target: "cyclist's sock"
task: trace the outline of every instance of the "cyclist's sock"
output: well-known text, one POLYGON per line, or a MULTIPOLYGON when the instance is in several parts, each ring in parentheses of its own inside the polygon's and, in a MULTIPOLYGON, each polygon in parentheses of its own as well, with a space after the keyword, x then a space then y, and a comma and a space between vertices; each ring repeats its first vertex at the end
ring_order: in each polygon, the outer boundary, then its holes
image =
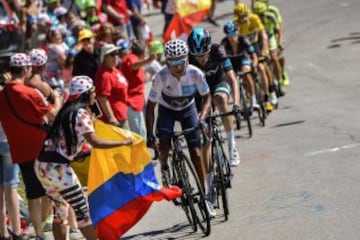
POLYGON ((206 177, 205 178, 206 182, 205 191, 205 196, 209 195, 210 192, 213 186, 213 177, 212 173, 206 173, 206 177))
POLYGON ((234 130, 230 130, 232 131, 226 132, 227 136, 228 144, 229 149, 232 150, 235 146, 235 139, 234 130))
POLYGON ((251 96, 251 100, 252 104, 253 104, 257 103, 256 96, 257 95, 253 94, 251 96))

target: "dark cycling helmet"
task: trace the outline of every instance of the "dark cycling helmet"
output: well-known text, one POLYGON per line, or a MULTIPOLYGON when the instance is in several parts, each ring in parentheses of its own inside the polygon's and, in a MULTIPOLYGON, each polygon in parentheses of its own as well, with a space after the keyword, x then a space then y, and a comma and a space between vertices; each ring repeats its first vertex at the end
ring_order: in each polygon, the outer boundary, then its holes
POLYGON ((233 36, 237 34, 238 30, 238 26, 232 21, 227 21, 229 22, 226 22, 223 28, 224 33, 228 36, 233 36))
POLYGON ((192 55, 202 55, 210 51, 211 43, 211 36, 209 32, 209 31, 204 28, 194 28, 190 34, 188 38, 188 43, 189 49, 192 55))

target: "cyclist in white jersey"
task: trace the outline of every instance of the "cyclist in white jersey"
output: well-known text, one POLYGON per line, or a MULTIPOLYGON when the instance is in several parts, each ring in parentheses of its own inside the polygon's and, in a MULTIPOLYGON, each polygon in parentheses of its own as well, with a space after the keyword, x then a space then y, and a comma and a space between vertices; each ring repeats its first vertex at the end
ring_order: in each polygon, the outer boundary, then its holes
MULTIPOLYGON (((162 179, 163 185, 169 185, 169 167, 167 161, 171 144, 171 139, 173 132, 175 121, 180 121, 183 130, 200 125, 200 127, 206 126, 205 119, 211 107, 211 101, 210 92, 203 73, 200 69, 188 63, 188 48, 186 43, 181 40, 178 39, 169 41, 165 45, 165 49, 166 65, 154 75, 153 80, 152 87, 150 91, 146 111, 146 120, 148 147, 155 147, 155 137, 153 133, 154 121, 154 108, 158 104, 158 112, 156 128, 156 135, 159 139, 159 159, 161 166, 162 179), (198 91, 202 97, 203 104, 199 115, 197 112, 194 97, 198 91)), ((200 148, 201 144, 200 131, 195 131, 185 136, 188 144, 191 159, 201 182, 203 189, 205 189, 205 165, 202 160, 200 148)))

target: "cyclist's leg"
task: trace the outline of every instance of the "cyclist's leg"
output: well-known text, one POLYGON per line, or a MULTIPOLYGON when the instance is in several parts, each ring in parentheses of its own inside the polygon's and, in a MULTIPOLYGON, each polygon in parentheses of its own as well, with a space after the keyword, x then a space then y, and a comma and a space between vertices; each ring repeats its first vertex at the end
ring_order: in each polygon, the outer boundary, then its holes
POLYGON ((245 74, 244 79, 248 88, 251 98, 251 108, 255 106, 255 108, 258 108, 255 92, 255 86, 253 78, 250 72, 251 70, 251 63, 250 59, 247 61, 242 61, 241 70, 242 72, 246 72, 247 74, 245 74))
POLYGON ((265 107, 268 112, 270 112, 274 109, 269 101, 269 78, 266 67, 264 64, 263 59, 260 59, 261 55, 261 51, 262 47, 260 42, 254 44, 255 51, 259 58, 258 70, 259 72, 261 83, 261 88, 262 88, 264 93, 265 107))
MULTIPOLYGON (((205 191, 205 164, 202 158, 202 153, 200 148, 201 142, 200 133, 199 131, 195 131, 185 136, 188 146, 190 154, 190 157, 193 163, 201 184, 205 191)), ((194 127, 198 125, 198 115, 195 104, 193 104, 184 110, 178 120, 180 121, 183 130, 194 127)))
POLYGON ((275 36, 272 36, 271 38, 270 36, 269 43, 270 56, 274 69, 274 73, 277 80, 280 81, 282 80, 281 67, 278 56, 278 49, 276 41, 275 36))
POLYGON ((173 133, 176 111, 173 111, 160 105, 159 104, 158 111, 158 115, 156 127, 156 134, 159 139, 159 161, 161 165, 162 183, 165 186, 169 184, 170 176, 168 162, 168 158, 169 152, 171 145, 171 137, 173 133))
MULTIPOLYGON (((234 119, 232 115, 228 115, 230 116, 223 117, 222 120, 227 137, 228 146, 229 150, 229 158, 233 165, 238 165, 240 162, 239 154, 238 154, 235 140, 234 129, 233 123, 234 119)), ((215 88, 213 96, 213 101, 217 109, 221 112, 227 112, 231 111, 231 109, 228 103, 229 103, 230 92, 230 88, 226 82, 227 81, 221 81, 215 88)))

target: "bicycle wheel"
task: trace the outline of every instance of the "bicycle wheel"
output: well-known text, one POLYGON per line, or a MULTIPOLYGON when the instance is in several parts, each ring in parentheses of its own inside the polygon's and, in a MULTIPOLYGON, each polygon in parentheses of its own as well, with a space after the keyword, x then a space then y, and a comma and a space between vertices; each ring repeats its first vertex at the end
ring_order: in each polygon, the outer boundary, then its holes
POLYGON ((258 117, 260 122, 260 125, 264 127, 265 125, 266 113, 267 115, 265 108, 264 96, 259 84, 258 80, 255 85, 255 90, 257 101, 259 105, 258 113, 258 117))
POLYGON ((214 177, 214 181, 216 190, 218 206, 219 205, 219 199, 221 199, 222 205, 223 208, 225 221, 227 221, 229 213, 228 200, 227 190, 224 169, 225 160, 222 155, 219 141, 215 138, 212 145, 212 160, 214 177))
POLYGON ((250 137, 252 137, 252 128, 250 116, 251 114, 250 109, 247 103, 246 91, 244 87, 240 87, 240 97, 243 110, 243 116, 247 123, 248 130, 249 136, 250 137))
POLYGON ((176 185, 181 188, 182 192, 182 196, 180 198, 180 204, 177 200, 173 200, 175 205, 180 205, 184 212, 193 231, 196 232, 197 230, 197 225, 196 214, 194 209, 194 205, 191 194, 191 188, 190 184, 188 180, 188 176, 185 165, 184 161, 174 152, 173 154, 172 171, 173 175, 172 176, 172 184, 176 185))
POLYGON ((191 195, 191 199, 193 203, 196 219, 199 227, 203 233, 207 236, 210 234, 211 230, 210 221, 210 217, 208 211, 206 207, 204 192, 194 167, 187 156, 183 155, 184 165, 184 169, 187 174, 188 179, 190 186, 191 195))

